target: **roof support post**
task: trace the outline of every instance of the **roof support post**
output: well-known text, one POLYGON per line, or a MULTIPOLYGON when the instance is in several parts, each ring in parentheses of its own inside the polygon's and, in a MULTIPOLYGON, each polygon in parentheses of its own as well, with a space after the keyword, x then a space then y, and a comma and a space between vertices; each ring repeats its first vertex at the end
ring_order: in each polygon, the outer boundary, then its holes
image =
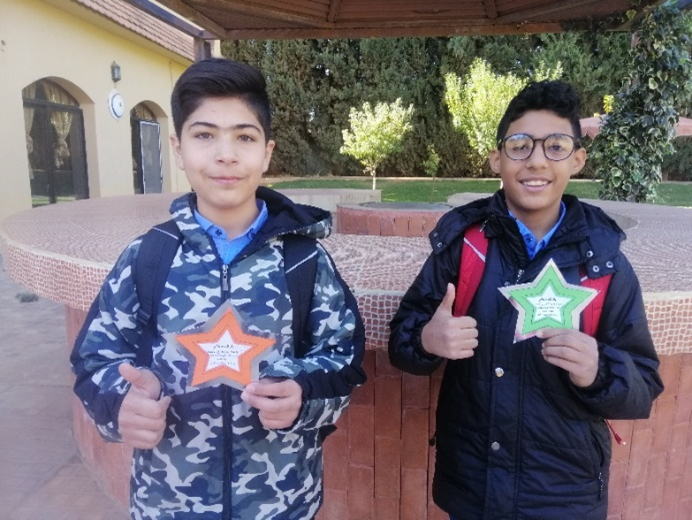
POLYGON ((196 62, 199 61, 213 57, 212 56, 211 41, 198 38, 194 38, 194 58, 196 62))

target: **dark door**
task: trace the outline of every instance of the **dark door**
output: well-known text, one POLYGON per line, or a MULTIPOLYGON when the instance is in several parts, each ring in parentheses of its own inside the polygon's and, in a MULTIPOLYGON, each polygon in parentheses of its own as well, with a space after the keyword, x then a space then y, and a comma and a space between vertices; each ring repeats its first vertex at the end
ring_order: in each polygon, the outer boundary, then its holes
POLYGON ((162 193, 162 168, 160 134, 160 125, 154 121, 132 119, 133 169, 134 190, 136 194, 149 193, 162 193))
POLYGON ((28 134, 28 145, 27 149, 30 168, 30 181, 33 207, 64 201, 88 198, 89 194, 84 141, 84 131, 82 111, 77 107, 61 105, 41 100, 25 100, 24 107, 33 114, 31 128, 28 134))

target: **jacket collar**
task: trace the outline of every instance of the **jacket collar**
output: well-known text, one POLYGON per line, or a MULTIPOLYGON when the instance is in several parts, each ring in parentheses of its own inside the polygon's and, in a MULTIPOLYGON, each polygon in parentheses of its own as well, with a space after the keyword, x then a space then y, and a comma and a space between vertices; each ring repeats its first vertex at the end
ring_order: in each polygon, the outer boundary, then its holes
MULTIPOLYGON (((295 203, 283 194, 266 187, 258 187, 256 194, 257 198, 264 200, 269 214, 268 218, 252 242, 265 242, 274 237, 287 234, 299 234, 319 239, 329 236, 332 230, 332 221, 330 212, 316 207, 295 203)), ((194 191, 183 195, 172 201, 170 208, 170 212, 186 240, 194 247, 202 252, 212 251, 211 241, 201 228, 194 218, 194 208, 196 208, 197 197, 194 191)))
MULTIPOLYGON (((598 207, 579 201, 576 197, 565 194, 562 199, 566 208, 565 218, 548 245, 548 249, 569 245, 573 251, 574 263, 584 263, 592 272, 597 265, 596 273, 604 274, 613 267, 613 260, 618 254, 620 245, 625 236, 615 221, 598 207)), ((480 199, 454 209, 443 216, 429 237, 434 254, 444 250, 457 240, 470 225, 480 222, 484 224, 485 233, 487 238, 501 238, 503 247, 523 264, 528 263, 528 257, 515 221, 509 216, 503 189, 489 197, 480 199)))

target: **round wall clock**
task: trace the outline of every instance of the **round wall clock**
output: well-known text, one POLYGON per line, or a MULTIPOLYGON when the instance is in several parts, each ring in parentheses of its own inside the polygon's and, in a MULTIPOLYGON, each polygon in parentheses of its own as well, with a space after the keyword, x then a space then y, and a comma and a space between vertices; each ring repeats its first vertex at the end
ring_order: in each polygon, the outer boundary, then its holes
POLYGON ((111 115, 116 119, 120 118, 124 115, 125 109, 124 100, 121 94, 116 90, 112 90, 109 94, 108 102, 111 115))

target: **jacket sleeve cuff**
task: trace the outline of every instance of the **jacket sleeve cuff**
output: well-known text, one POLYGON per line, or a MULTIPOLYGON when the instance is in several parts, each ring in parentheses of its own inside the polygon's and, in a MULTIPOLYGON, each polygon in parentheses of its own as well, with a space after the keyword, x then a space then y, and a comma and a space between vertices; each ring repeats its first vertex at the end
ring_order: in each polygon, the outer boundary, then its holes
POLYGON ((434 362, 440 359, 439 356, 434 355, 427 352, 424 348, 422 344, 422 330, 425 324, 422 324, 421 326, 414 329, 411 334, 410 340, 414 351, 417 356, 426 361, 430 362, 434 362))
POLYGON ((599 353, 598 368, 595 380, 592 384, 587 387, 577 389, 587 398, 593 397, 600 393, 605 387, 610 377, 610 371, 607 363, 602 353, 602 350, 599 345, 599 353))

